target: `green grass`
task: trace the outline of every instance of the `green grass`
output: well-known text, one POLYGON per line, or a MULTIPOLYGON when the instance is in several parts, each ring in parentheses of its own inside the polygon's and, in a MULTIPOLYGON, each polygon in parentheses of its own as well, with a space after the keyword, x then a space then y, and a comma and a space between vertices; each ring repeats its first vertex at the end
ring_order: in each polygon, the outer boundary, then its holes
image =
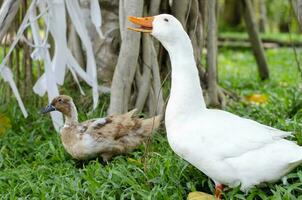
MULTIPOLYGON (((196 191, 213 192, 213 184, 206 176, 189 164, 174 154, 167 143, 164 128, 155 133, 152 141, 151 150, 148 160, 148 170, 144 171, 143 159, 144 155, 144 147, 142 146, 128 156, 118 156, 106 166, 97 160, 93 160, 82 163, 74 160, 65 152, 58 136, 54 131, 49 116, 42 116, 38 114, 39 107, 30 106, 27 104, 30 115, 27 119, 24 119, 14 100, 11 104, 0 105, 0 111, 8 116, 12 122, 12 129, 0 138, 0 198, 5 199, 65 199, 70 198, 79 199, 185 199, 189 191, 196 191)), ((292 49, 275 49, 266 51, 271 73, 270 81, 261 82, 258 77, 256 65, 253 57, 249 51, 237 51, 225 49, 221 49, 219 53, 219 74, 221 86, 230 91, 237 94, 238 98, 234 100, 230 99, 226 109, 232 112, 284 130, 295 131, 295 140, 302 144, 301 127, 302 113, 300 109, 302 105, 302 95, 299 90, 301 79, 294 60, 292 49), (268 104, 260 106, 253 105, 243 101, 244 97, 256 93, 268 95, 268 104)), ((300 166, 289 174, 288 185, 284 185, 280 182, 260 188, 254 188, 247 194, 241 193, 238 188, 225 190, 225 199, 272 199, 293 200, 302 198, 302 170, 300 166)), ((109 97, 103 97, 101 103, 96 111, 90 112, 89 107, 91 100, 89 97, 75 99, 76 103, 80 109, 80 120, 104 115, 109 101, 109 97)))

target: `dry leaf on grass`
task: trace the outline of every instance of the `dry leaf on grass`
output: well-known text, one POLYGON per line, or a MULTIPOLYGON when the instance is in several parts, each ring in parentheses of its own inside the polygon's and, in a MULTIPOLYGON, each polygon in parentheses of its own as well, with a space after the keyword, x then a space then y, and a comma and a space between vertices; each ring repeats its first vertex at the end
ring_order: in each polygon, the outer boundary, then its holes
POLYGON ((252 94, 250 95, 245 97, 246 100, 250 103, 259 105, 262 104, 266 104, 268 100, 268 99, 267 95, 261 94, 252 94))
POLYGON ((217 198, 216 198, 212 195, 206 193, 200 192, 190 192, 188 196, 187 200, 217 200, 217 198))
POLYGON ((0 114, 0 136, 4 135, 4 133, 5 133, 7 129, 11 128, 11 124, 10 119, 6 116, 2 114, 0 114))

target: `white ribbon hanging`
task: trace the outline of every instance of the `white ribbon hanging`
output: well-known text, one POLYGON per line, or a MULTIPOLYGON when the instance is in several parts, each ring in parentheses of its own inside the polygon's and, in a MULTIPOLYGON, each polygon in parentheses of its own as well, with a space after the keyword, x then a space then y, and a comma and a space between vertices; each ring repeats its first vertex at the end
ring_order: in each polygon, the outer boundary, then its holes
MULTIPOLYGON (((54 57, 52 63, 52 68, 56 77, 57 77, 56 82, 61 85, 64 83, 66 67, 67 66, 71 72, 73 77, 79 88, 82 95, 86 94, 82 90, 75 72, 80 73, 82 72, 78 72, 80 67, 72 70, 72 66, 68 65, 70 57, 69 55, 70 51, 67 45, 66 32, 67 28, 66 24, 65 5, 63 0, 56 0, 54 1, 47 1, 47 5, 49 6, 49 19, 45 19, 47 24, 49 21, 49 25, 50 31, 55 41, 55 50, 54 57)), ((44 74, 43 74, 36 83, 34 87, 34 91, 38 94, 43 96, 47 88, 44 74)), ((46 8, 46 1, 40 1, 41 4, 39 6, 41 12, 44 12, 46 8)))
POLYGON ((52 63, 54 70, 55 75, 57 79, 57 83, 61 85, 63 85, 65 76, 66 66, 66 49, 68 49, 67 45, 66 36, 66 20, 65 9, 64 0, 51 0, 53 1, 48 1, 49 11, 49 24, 51 33, 54 39, 55 48, 52 63))
POLYGON ((90 12, 91 20, 95 27, 101 39, 104 39, 104 37, 103 33, 101 29, 102 21, 101 11, 100 7, 99 2, 98 0, 91 0, 90 3, 90 12))
MULTIPOLYGON (((56 83, 55 75, 54 71, 52 67, 50 55, 47 47, 46 40, 47 42, 47 37, 46 37, 44 43, 39 33, 39 26, 37 22, 32 20, 36 17, 36 8, 35 8, 30 11, 31 31, 32 29, 33 39, 36 46, 37 52, 39 58, 44 61, 45 75, 43 75, 40 79, 42 82, 43 89, 47 91, 49 103, 55 97, 59 95, 58 87, 56 83)), ((50 113, 52 120, 53 124, 57 132, 59 132, 59 130, 63 125, 63 118, 61 113, 57 112, 52 112, 50 113)), ((34 86, 34 92, 38 93, 43 93, 43 91, 39 88, 35 88, 34 86)), ((48 34, 47 32, 46 30, 46 35, 48 34)))
MULTIPOLYGON (((78 1, 70 0, 62 0, 33 0, 30 5, 26 13, 14 40, 7 54, 0 65, 0 74, 10 85, 17 99, 19 105, 25 117, 28 115, 18 92, 16 85, 13 80, 13 75, 10 69, 5 65, 8 59, 18 41, 22 38, 24 30, 30 25, 31 26, 34 44, 30 44, 30 41, 25 41, 35 49, 30 56, 35 60, 38 59, 44 61, 45 72, 37 81, 33 88, 34 92, 41 96, 42 96, 47 92, 49 101, 50 101, 59 94, 57 83, 63 85, 66 68, 67 66, 71 72, 73 77, 78 85, 82 95, 84 93, 79 83, 77 76, 78 75, 92 87, 93 97, 93 109, 97 107, 99 97, 97 80, 96 65, 91 41, 89 37, 78 1), (84 71, 73 56, 67 45, 66 34, 67 29, 66 24, 65 3, 73 24, 82 41, 87 53, 86 71, 84 71), (55 41, 55 53, 52 61, 48 50, 49 46, 47 40, 49 31, 50 31, 55 41), (47 25, 46 36, 43 42, 39 32, 40 29, 37 20, 43 15, 44 20, 47 25), (35 5, 38 5, 40 9, 40 15, 36 16, 36 9, 35 5)), ((92 0, 90 9, 92 21, 101 38, 104 38, 101 28, 102 21, 100 8, 97 0, 92 0)), ((57 132, 63 123, 62 115, 57 112, 52 112, 51 115, 55 129, 56 128, 57 132)))
POLYGON ((28 114, 24 105, 17 88, 15 83, 13 79, 13 75, 11 71, 6 65, 8 59, 16 45, 22 36, 22 35, 24 31, 27 27, 28 25, 27 23, 29 19, 29 12, 34 6, 36 2, 36 0, 33 0, 30 5, 28 9, 28 12, 26 13, 22 22, 19 29, 18 30, 15 38, 11 45, 9 50, 8 52, 2 61, 0 65, 0 73, 4 80, 9 83, 10 86, 17 100, 22 112, 25 118, 26 116, 27 118, 28 114))
POLYGON ((0 75, 3 77, 4 81, 8 82, 15 96, 23 114, 26 118, 28 115, 28 114, 23 103, 18 91, 18 90, 15 83, 13 79, 13 75, 10 69, 6 66, 5 66, 0 69, 0 75))
POLYGON ((85 26, 85 22, 83 19, 82 12, 80 7, 78 1, 72 0, 65 0, 66 5, 69 15, 74 26, 86 50, 87 56, 86 70, 89 78, 92 82, 93 100, 93 109, 97 108, 98 103, 98 99, 99 97, 97 79, 96 66, 94 54, 91 41, 88 34, 87 30, 85 26))

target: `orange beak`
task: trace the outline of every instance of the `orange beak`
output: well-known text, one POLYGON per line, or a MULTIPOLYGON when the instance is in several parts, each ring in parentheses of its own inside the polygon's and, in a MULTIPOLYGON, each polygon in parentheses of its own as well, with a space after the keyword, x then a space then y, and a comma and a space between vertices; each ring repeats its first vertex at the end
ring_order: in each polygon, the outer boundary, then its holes
POLYGON ((140 27, 136 28, 128 27, 129 30, 131 30, 139 32, 150 33, 152 32, 153 24, 152 25, 154 18, 154 17, 150 16, 152 17, 138 17, 130 16, 129 15, 128 20, 135 24, 140 25, 140 27))

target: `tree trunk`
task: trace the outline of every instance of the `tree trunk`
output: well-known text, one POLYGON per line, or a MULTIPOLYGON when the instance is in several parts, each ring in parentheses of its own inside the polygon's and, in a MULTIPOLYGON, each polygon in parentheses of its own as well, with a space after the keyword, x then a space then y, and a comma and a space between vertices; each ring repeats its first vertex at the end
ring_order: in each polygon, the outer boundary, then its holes
POLYGON ((264 80, 269 78, 269 71, 264 51, 263 46, 260 39, 259 32, 257 29, 257 26, 253 10, 252 5, 250 0, 241 0, 242 5, 243 9, 243 15, 246 26, 249 36, 252 48, 255 58, 257 62, 259 74, 261 79, 264 80))
POLYGON ((138 94, 136 100, 135 106, 138 110, 140 112, 143 110, 147 97, 150 91, 151 80, 152 64, 152 57, 150 56, 152 52, 151 45, 151 39, 149 35, 144 34, 143 36, 142 34, 142 46, 143 56, 144 63, 142 63, 143 67, 142 66, 143 70, 142 75, 139 69, 136 72, 139 77, 140 81, 140 83, 138 86, 138 94))
POLYGON ((265 0, 259 0, 259 9, 260 13, 259 24, 259 28, 260 32, 264 33, 266 32, 267 22, 267 12, 266 7, 265 0))
POLYGON ((238 26, 240 23, 241 15, 239 7, 240 5, 238 1, 239 0, 225 0, 223 12, 223 19, 226 24, 231 26, 232 27, 238 26))
MULTIPOLYGON (((139 55, 140 43, 140 33, 133 33, 124 28, 121 30, 122 39, 122 43, 116 67, 114 73, 111 89, 111 96, 110 103, 108 111, 109 114, 120 114, 128 111, 132 84, 134 77, 136 69, 137 60, 139 55)), ((143 0, 127 0, 123 2, 123 6, 120 10, 120 17, 125 18, 128 16, 141 16, 143 11, 143 0)), ((130 22, 126 21, 125 23, 125 27, 130 26, 130 22)))
POLYGON ((180 0, 174 0, 172 6, 172 14, 181 22, 185 29, 186 29, 187 20, 188 12, 189 14, 188 10, 190 10, 189 6, 191 7, 192 0, 188 1, 180 0))
POLYGON ((290 0, 291 2, 292 8, 294 12, 300 26, 302 29, 302 0, 290 0))
MULTIPOLYGON (((32 61, 30 56, 31 48, 25 43, 23 43, 23 50, 24 54, 23 61, 23 66, 25 69, 25 85, 24 92, 25 96, 29 97, 29 93, 30 94, 32 90, 33 80, 32 61)), ((28 2, 27 0, 23 0, 22 5, 22 7, 25 9, 22 9, 23 15, 24 16, 25 16, 28 6, 28 2)), ((28 40, 30 41, 29 35, 29 31, 25 29, 24 33, 24 37, 28 40)))
POLYGON ((82 48, 79 37, 77 34, 75 29, 71 22, 68 28, 69 28, 68 43, 68 45, 73 55, 79 64, 81 66, 85 66, 85 64, 82 48))
POLYGON ((5 35, 7 31, 11 25, 14 18, 17 13, 19 6, 21 2, 20 0, 5 0, 2 5, 0 11, 0 41, 2 41, 2 40, 5 35))
POLYGON ((207 57, 208 77, 207 75, 208 89, 209 105, 215 107, 220 105, 218 98, 217 76, 217 33, 216 12, 216 0, 208 0, 208 16, 207 37, 207 57))

